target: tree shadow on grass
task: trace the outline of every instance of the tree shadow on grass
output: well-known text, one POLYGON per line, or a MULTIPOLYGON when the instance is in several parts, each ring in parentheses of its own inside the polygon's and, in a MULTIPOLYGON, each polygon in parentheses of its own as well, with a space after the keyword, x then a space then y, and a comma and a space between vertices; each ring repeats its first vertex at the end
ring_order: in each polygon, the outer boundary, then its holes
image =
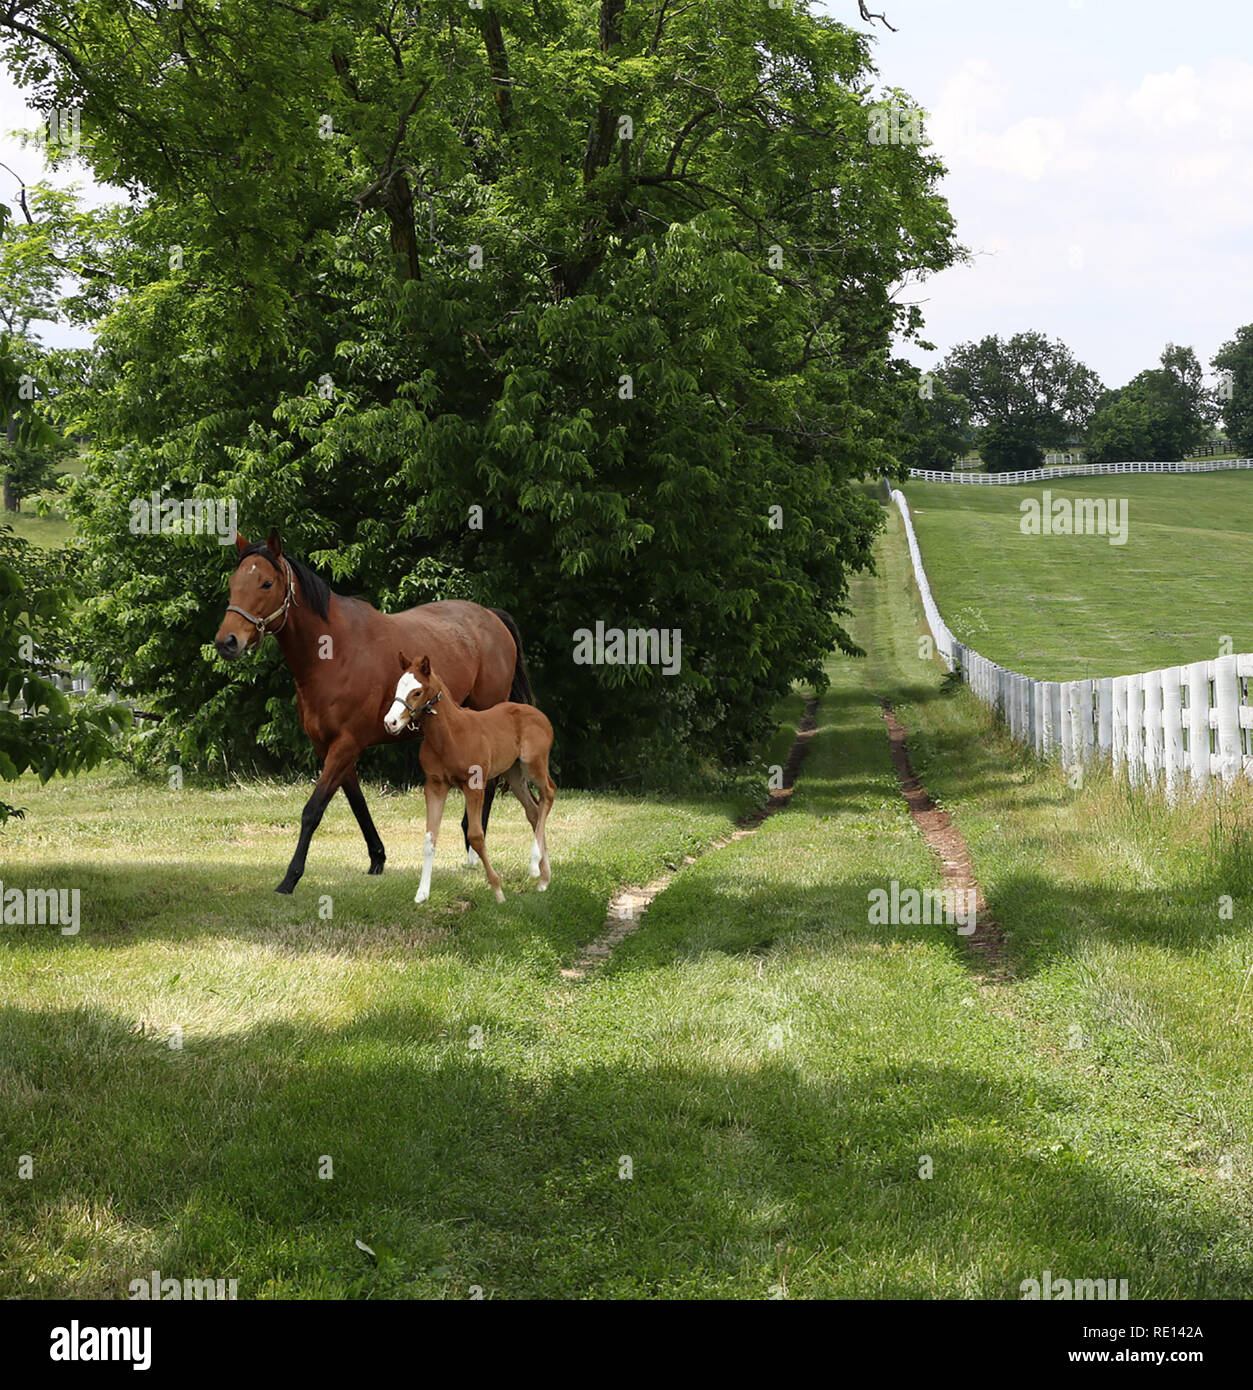
POLYGON ((63 935, 57 923, 6 925, 1 946, 73 960, 74 953, 128 950, 145 942, 194 945, 207 939, 295 955, 306 953, 370 958, 390 950, 429 955, 459 950, 469 961, 486 952, 567 954, 601 928, 613 888, 589 855, 574 855, 555 864, 553 886, 539 895, 520 854, 493 861, 502 877, 507 901, 497 905, 481 868, 465 869, 449 858, 435 870, 430 901, 419 906, 413 900, 420 873, 401 869, 376 877, 360 874, 307 875, 291 896, 275 894, 269 869, 240 872, 224 879, 222 865, 197 860, 114 866, 43 863, 27 878, 6 881, 6 888, 41 885, 79 891, 78 934, 63 935))
MULTIPOLYGON (((923 892, 938 893, 934 877, 892 879, 860 868, 857 873, 817 887, 775 881, 746 884, 742 874, 721 885, 696 874, 678 880, 650 906, 640 929, 618 948, 609 967, 614 972, 660 966, 706 954, 761 953, 780 941, 806 938, 825 949, 857 949, 870 945, 932 943, 977 974, 985 968, 985 958, 968 950, 962 923, 947 913, 953 899, 924 901, 923 892), (870 920, 886 911, 897 915, 896 923, 870 920)), ((1028 979, 1057 960, 1082 957, 1094 942, 1137 943, 1187 957, 1230 938, 1248 939, 1248 928, 1238 908, 1231 919, 1218 916, 1210 874, 1203 872, 1173 893, 1061 884, 1044 873, 1017 875, 999 883, 991 908, 1004 930, 1008 963, 1015 979, 1028 979)), ((1237 972, 1229 982, 1233 1007, 1242 982, 1237 972)))
POLYGON ((1024 1278, 1128 1278, 1132 1297, 1250 1297, 1253 1282, 1243 1236, 1166 1176, 1129 1183, 1111 1160, 1061 1151, 1053 1141, 1072 1098, 1044 1081, 1025 1086, 977 1059, 855 1063, 846 1075, 822 1075, 769 1054, 732 1066, 709 1064, 703 1037, 672 1045, 666 1058, 574 1059, 556 1047, 539 1060, 500 1041, 504 1020, 485 1019, 486 1048, 476 1054, 443 1040, 453 1015, 404 1007, 370 1012, 337 1029, 290 1023, 258 1027, 172 1061, 118 1018, 98 1010, 0 1010, 6 1089, 27 1088, 4 1107, 5 1150, 34 1155, 36 1180, 9 1184, 1 1284, 8 1296, 124 1296, 128 1281, 157 1267, 165 1276, 238 1277, 240 1296, 462 1297, 475 1284, 492 1297, 766 1297, 782 1283, 792 1297, 1017 1297, 1024 1278), (81 1214, 108 1209, 126 1228, 83 1231, 81 1214), (354 1241, 386 1254, 372 1267, 354 1241))

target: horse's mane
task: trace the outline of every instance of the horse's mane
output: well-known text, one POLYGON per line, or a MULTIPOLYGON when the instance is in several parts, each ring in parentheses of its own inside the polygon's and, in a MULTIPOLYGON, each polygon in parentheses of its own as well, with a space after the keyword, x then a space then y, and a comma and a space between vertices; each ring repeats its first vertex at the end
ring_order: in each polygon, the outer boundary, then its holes
MULTIPOLYGON (((304 595, 317 614, 324 619, 328 619, 328 606, 332 591, 326 581, 302 562, 284 553, 284 557, 299 581, 304 595)), ((239 560, 258 554, 268 560, 281 574, 281 567, 264 542, 251 544, 240 556, 239 560)))

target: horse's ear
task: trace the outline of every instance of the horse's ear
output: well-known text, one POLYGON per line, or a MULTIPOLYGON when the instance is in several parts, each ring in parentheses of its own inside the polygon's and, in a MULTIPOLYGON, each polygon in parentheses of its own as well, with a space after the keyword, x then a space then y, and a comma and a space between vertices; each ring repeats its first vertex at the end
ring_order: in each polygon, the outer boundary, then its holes
POLYGON ((241 534, 237 532, 235 540, 237 554, 242 555, 248 547, 249 543, 241 534))
POLYGON ((429 660, 429 656, 424 655, 419 666, 419 673, 424 676, 429 677, 431 673, 431 668, 429 660))
POLYGON ((279 533, 276 529, 272 529, 270 532, 266 542, 267 548, 276 560, 282 558, 282 548, 279 533))
POLYGON ((401 671, 406 673, 409 669, 411 664, 407 656, 401 651, 398 656, 401 671))

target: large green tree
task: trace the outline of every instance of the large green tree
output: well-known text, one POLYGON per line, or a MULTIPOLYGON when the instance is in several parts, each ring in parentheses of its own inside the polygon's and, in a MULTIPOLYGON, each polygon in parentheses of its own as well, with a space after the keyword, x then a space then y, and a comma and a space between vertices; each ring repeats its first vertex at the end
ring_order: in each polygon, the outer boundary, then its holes
POLYGON ((1243 457, 1253 457, 1253 323, 1239 328, 1233 339, 1225 344, 1212 360, 1212 364, 1222 375, 1218 391, 1218 401, 1227 435, 1237 453, 1243 457))
MULTIPOLYGON (((47 653, 63 620, 68 594, 63 586, 64 570, 55 560, 43 561, 5 527, 0 527, 0 782, 11 781, 26 772, 35 772, 44 782, 58 774, 74 773, 95 765, 112 751, 111 732, 116 721, 127 717, 126 712, 97 701, 70 701, 56 685, 56 671, 47 653)), ((0 825, 22 811, 0 796, 0 825)))
POLYGON ((1102 390, 1099 378, 1063 343, 1037 332, 1021 332, 1003 340, 997 334, 955 347, 942 364, 941 374, 946 384, 969 401, 973 419, 983 428, 979 440, 981 455, 989 472, 1038 467, 1043 461, 1042 449, 1067 442, 1084 428, 1102 390))
POLYGON ((1191 348, 1168 344, 1162 354, 1159 367, 1140 373, 1125 386, 1104 395, 1088 426, 1087 456, 1091 462, 1158 461, 1180 461, 1208 436, 1217 418, 1215 399, 1204 383, 1202 366, 1191 348))
POLYGON ((27 189, 6 166, 0 166, 0 175, 15 182, 11 205, 0 201, 0 505, 9 513, 17 510, 23 497, 49 484, 68 445, 53 423, 51 374, 54 357, 38 341, 39 323, 63 316, 61 283, 71 264, 64 253, 66 237, 77 222, 74 194, 39 185, 27 189))
POLYGON ((900 363, 902 382, 901 401, 898 425, 900 436, 895 450, 902 469, 947 470, 971 445, 970 405, 965 397, 949 389, 938 373, 921 371, 905 363, 900 363))
POLYGON ((899 384, 889 345, 920 323, 892 294, 904 279, 948 265, 956 253, 937 160, 917 142, 871 140, 877 93, 868 38, 797 3, 777 9, 758 0, 441 0, 402 8, 365 0, 260 5, 254 0, 185 0, 182 7, 32 0, 0 18, 12 71, 46 108, 81 111, 82 154, 134 201, 100 251, 118 293, 99 323, 100 359, 79 406, 97 448, 77 501, 91 578, 84 651, 111 685, 173 715, 184 759, 297 753, 289 679, 271 652, 246 671, 198 660, 221 615, 224 554, 210 542, 130 536, 127 503, 156 489, 238 499, 245 534, 283 527, 287 546, 385 607, 460 592, 510 609, 518 619, 567 776, 605 778, 694 756, 740 756, 768 725, 774 700, 796 678, 820 680, 824 654, 850 642, 841 623, 850 571, 868 563, 878 510, 853 484, 890 464, 899 384), (573 633, 596 624, 682 630, 682 672, 573 664, 573 633))

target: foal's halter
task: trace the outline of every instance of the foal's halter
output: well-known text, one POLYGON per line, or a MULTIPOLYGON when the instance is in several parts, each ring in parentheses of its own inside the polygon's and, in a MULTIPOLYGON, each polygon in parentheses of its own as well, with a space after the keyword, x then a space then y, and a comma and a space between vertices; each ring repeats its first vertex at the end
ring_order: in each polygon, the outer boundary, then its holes
POLYGON ((227 612, 236 612, 253 625, 261 639, 271 631, 269 624, 281 616, 282 622, 272 631, 276 634, 284 629, 288 616, 289 609, 293 602, 300 604, 296 594, 295 579, 285 556, 280 556, 281 572, 286 577, 287 589, 283 602, 280 607, 266 617, 260 618, 233 604, 227 606, 227 612))
POLYGON ((409 702, 417 692, 413 692, 402 702, 411 717, 411 727, 416 727, 423 717, 432 712, 435 706, 442 697, 442 689, 420 707, 416 707, 409 702))

